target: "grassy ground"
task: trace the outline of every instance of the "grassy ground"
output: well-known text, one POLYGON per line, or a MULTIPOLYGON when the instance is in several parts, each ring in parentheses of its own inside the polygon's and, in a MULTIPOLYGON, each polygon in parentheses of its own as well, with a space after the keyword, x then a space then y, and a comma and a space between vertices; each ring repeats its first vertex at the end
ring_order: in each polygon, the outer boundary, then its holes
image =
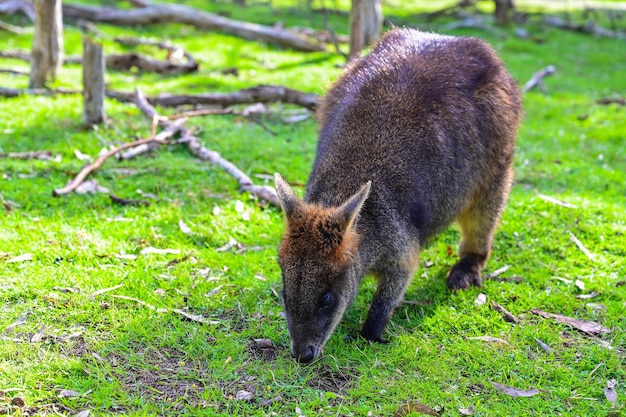
MULTIPOLYGON (((532 91, 524 94, 525 120, 520 133, 516 162, 517 181, 501 224, 487 272, 511 267, 481 288, 453 294, 445 290, 445 274, 454 261, 459 232, 454 226, 423 252, 420 270, 386 331, 390 345, 370 345, 355 338, 375 288, 369 278, 319 361, 302 367, 289 358, 289 341, 280 300, 280 271, 274 259, 282 228, 282 213, 236 192, 236 182, 217 168, 195 160, 182 148, 163 149, 149 156, 126 162, 110 161, 93 177, 119 196, 144 199, 147 192, 159 197, 147 208, 113 206, 105 194, 51 197, 51 190, 65 184, 83 165, 73 151, 96 155, 103 147, 149 135, 150 124, 134 106, 107 101, 108 126, 85 130, 81 125, 81 100, 77 96, 0 99, 0 147, 2 152, 49 149, 58 159, 46 161, 0 160, 0 192, 5 208, 0 215, 0 410, 17 415, 70 415, 89 409, 92 415, 298 415, 381 416, 406 414, 411 405, 425 404, 451 417, 472 406, 474 416, 532 415, 617 416, 624 411, 626 377, 626 296, 626 204, 625 107, 597 104, 596 99, 626 95, 626 50, 623 40, 603 39, 544 28, 531 16, 531 40, 518 39, 511 28, 494 32, 453 31, 483 37, 498 49, 514 76, 522 83, 543 66, 554 64, 558 73, 547 80, 548 94, 532 91), (603 324, 612 331, 600 337, 589 337, 567 326, 529 313, 534 308, 603 324), (530 398, 512 397, 497 391, 492 383, 540 391, 530 398), (488 304, 498 302, 522 320, 510 325, 488 304), (615 405, 608 401, 603 390, 612 379, 617 381, 615 405), (204 317, 209 323, 187 320, 173 308, 204 317), (141 254, 147 248, 173 249, 172 253, 141 254), (591 252, 591 258, 573 242, 573 235, 591 252), (507 343, 473 339, 484 335, 501 339, 507 343), (190 236, 180 229, 181 219, 194 231, 190 236), (541 194, 569 204, 568 208, 542 198, 541 194), (487 304, 474 303, 481 292, 487 296, 487 304), (233 239, 241 245, 217 251, 233 239), (576 297, 598 292, 591 300, 576 297), (548 353, 536 340, 552 347, 548 353), (14 259, 31 253, 31 260, 14 259), (22 317, 23 323, 6 330, 22 317)), ((120 48, 111 41, 117 35, 164 37, 188 49, 201 63, 200 73, 172 78, 140 73, 109 73, 110 87, 128 90, 138 85, 149 93, 224 91, 270 82, 319 93, 338 75, 342 58, 330 53, 305 54, 178 25, 127 28, 99 25, 108 52, 120 48), (238 67, 240 76, 223 75, 223 69, 238 67)), ((276 134, 231 115, 190 120, 207 146, 220 152, 253 176, 278 171, 291 181, 305 183, 314 153, 316 126, 312 120, 290 125, 271 115, 265 122, 276 134)), ((262 23, 324 27, 323 17, 276 1, 272 10, 261 4, 241 13, 227 3, 186 2, 262 23)), ((395 1, 386 16, 393 22, 436 29, 448 20, 421 25, 414 6, 404 9, 395 1)), ((28 49, 32 36, 1 34, 0 50, 28 49)), ((65 66, 55 86, 80 88, 80 67, 65 66)), ((66 28, 66 53, 79 55, 81 32, 70 23, 66 28)), ((27 78, 0 73, 0 86, 26 87, 27 78)), ((27 69, 23 62, 1 59, 0 66, 27 69)), ((330 16, 339 33, 347 27, 340 16, 330 16)))

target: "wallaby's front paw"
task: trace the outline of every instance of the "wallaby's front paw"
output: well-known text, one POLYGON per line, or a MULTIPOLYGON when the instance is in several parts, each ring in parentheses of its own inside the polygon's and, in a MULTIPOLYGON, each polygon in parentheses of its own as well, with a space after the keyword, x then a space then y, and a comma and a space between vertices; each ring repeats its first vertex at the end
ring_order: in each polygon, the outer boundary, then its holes
POLYGON ((459 290, 466 289, 473 285, 479 287, 482 285, 482 280, 480 274, 476 273, 476 272, 464 270, 463 268, 459 268, 458 269, 456 265, 450 272, 446 283, 449 289, 454 290, 459 290))
POLYGON ((373 335, 369 335, 363 332, 360 333, 361 337, 365 338, 367 341, 371 343, 388 344, 390 343, 390 341, 383 339, 381 338, 383 337, 373 335))

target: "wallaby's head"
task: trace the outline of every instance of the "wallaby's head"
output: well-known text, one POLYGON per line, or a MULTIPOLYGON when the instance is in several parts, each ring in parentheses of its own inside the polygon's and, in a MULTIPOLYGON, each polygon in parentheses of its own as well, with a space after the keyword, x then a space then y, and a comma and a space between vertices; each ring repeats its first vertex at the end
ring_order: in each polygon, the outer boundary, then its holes
POLYGON ((292 346, 292 355, 301 362, 309 362, 319 355, 326 342, 342 318, 349 305, 357 293, 361 272, 357 261, 359 237, 355 225, 358 214, 369 193, 371 182, 365 184, 341 205, 334 207, 328 207, 306 203, 296 196, 289 186, 279 174, 275 174, 276 190, 285 215, 286 229, 280 246, 278 259, 282 270, 283 288, 283 299, 292 346))

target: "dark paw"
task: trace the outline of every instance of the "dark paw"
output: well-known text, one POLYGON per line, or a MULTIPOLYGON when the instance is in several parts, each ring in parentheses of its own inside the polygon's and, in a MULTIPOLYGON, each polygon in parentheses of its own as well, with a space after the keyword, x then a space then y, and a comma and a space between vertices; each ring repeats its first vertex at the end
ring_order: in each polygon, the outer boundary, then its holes
POLYGON ((482 280, 479 273, 464 270, 456 267, 451 270, 446 283, 448 288, 452 290, 459 290, 466 289, 472 286, 480 287, 482 284, 482 280))
POLYGON ((361 337, 365 338, 368 342, 373 343, 384 344, 388 344, 391 342, 389 341, 381 338, 380 336, 368 335, 363 332, 361 332, 361 337))

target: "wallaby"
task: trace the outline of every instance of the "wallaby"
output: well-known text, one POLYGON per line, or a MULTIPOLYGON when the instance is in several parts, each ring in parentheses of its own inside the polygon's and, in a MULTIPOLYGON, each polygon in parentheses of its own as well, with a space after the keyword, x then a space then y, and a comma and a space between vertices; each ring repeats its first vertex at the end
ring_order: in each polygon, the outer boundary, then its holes
POLYGON ((360 335, 371 341, 383 342, 383 331, 415 272, 420 250, 426 241, 442 231, 454 221, 459 221, 462 237, 459 250, 460 259, 451 269, 447 277, 447 287, 456 290, 481 285, 481 271, 489 257, 495 228, 507 199, 513 180, 512 160, 521 110, 519 89, 492 48, 477 38, 444 36, 407 29, 394 29, 385 35, 367 56, 350 64, 319 105, 317 115, 320 126, 317 152, 303 202, 279 175, 275 175, 276 190, 286 219, 286 229, 280 245, 278 258, 282 271, 284 304, 294 357, 305 364, 317 357, 356 295, 363 276, 372 273, 378 285, 360 335))

